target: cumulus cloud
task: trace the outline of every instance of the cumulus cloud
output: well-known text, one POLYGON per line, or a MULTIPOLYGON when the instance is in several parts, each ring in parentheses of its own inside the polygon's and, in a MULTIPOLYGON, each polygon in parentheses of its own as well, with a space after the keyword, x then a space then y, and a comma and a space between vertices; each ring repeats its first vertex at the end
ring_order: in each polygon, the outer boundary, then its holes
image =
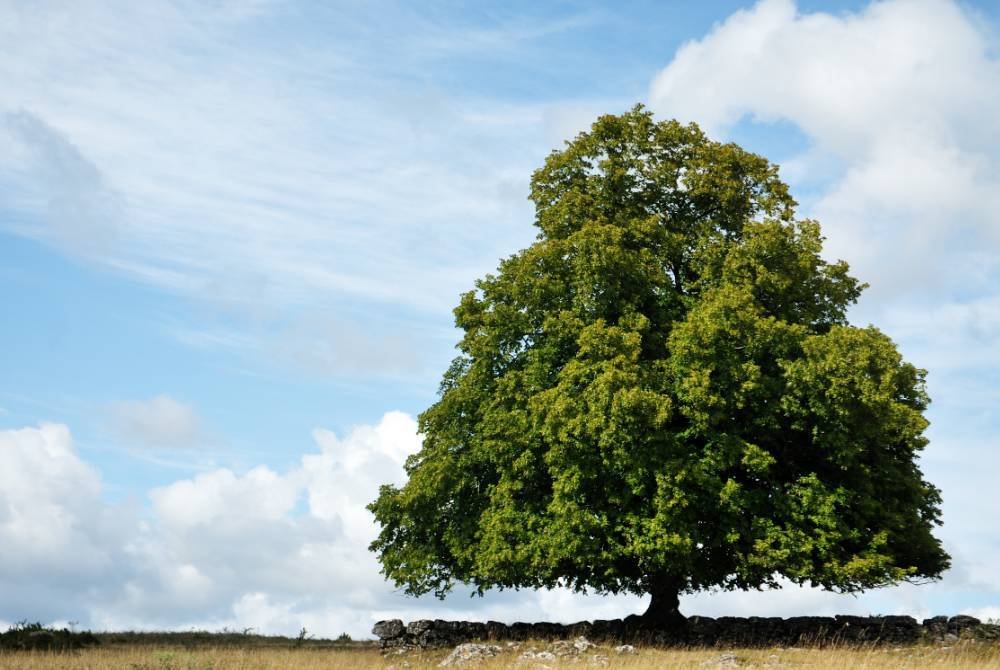
POLYGON ((109 608, 103 617, 133 616, 152 625, 169 625, 179 619, 206 618, 269 630, 288 630, 297 625, 317 631, 349 630, 355 634, 366 632, 373 603, 392 595, 378 576, 378 568, 366 545, 374 538, 373 521, 363 506, 373 499, 384 478, 399 479, 402 460, 420 444, 412 418, 399 413, 389 413, 378 425, 357 427, 341 440, 328 430, 314 431, 318 451, 304 455, 298 465, 282 474, 261 466, 239 475, 221 468, 150 492, 156 526, 136 546, 136 558, 151 568, 136 584, 134 598, 109 608), (193 601, 188 594, 194 590, 203 596, 193 601), (158 594, 154 605, 149 599, 150 591, 158 594), (178 581, 178 568, 186 570, 178 581))
POLYGON ((161 394, 146 400, 121 401, 112 404, 108 409, 111 430, 116 438, 124 442, 140 446, 169 447, 187 447, 196 446, 204 436, 201 421, 193 407, 166 394, 161 394))
POLYGON ((863 278, 873 283, 872 295, 887 298, 953 294, 956 290, 983 289, 996 279, 998 266, 982 249, 995 247, 1000 237, 994 213, 1000 203, 1000 100, 993 94, 1000 86, 1000 61, 996 59, 995 36, 957 4, 946 0, 892 0, 872 3, 855 14, 800 13, 792 0, 763 0, 750 9, 738 11, 703 38, 686 44, 652 83, 649 103, 660 113, 698 122, 722 136, 743 119, 766 123, 784 121, 793 123, 812 141, 809 151, 791 159, 793 184, 836 159, 841 173, 807 204, 806 211, 823 221, 830 255, 848 259, 863 278))
POLYGON ((0 432, 0 540, 0 584, 5 595, 0 610, 3 619, 73 619, 102 628, 250 625, 266 631, 292 632, 304 625, 317 632, 367 634, 375 608, 391 606, 398 598, 379 576, 377 564, 366 548, 375 535, 373 520, 364 508, 384 482, 402 478, 402 461, 420 445, 415 422, 407 415, 392 411, 374 426, 359 426, 342 438, 320 428, 314 434, 317 451, 304 455, 298 465, 282 473, 261 465, 240 474, 220 468, 149 491, 149 510, 140 518, 127 508, 105 503, 99 474, 77 454, 67 426, 53 425, 0 432))
POLYGON ((36 429, 0 432, 0 446, 5 466, 0 473, 0 490, 2 494, 2 530, 4 546, 21 546, 22 552, 4 552, 3 559, 8 569, 50 560, 83 538, 79 534, 81 515, 69 503, 75 498, 84 503, 84 508, 92 505, 99 495, 100 481, 98 474, 75 455, 68 430, 65 426, 49 424, 36 429))
POLYGON ((109 505, 102 500, 100 473, 79 457, 67 428, 58 424, 44 424, 39 427, 0 431, 0 547, 0 592, 4 593, 1 617, 15 622, 30 614, 44 620, 63 618, 77 619, 90 608, 91 599, 107 599, 116 579, 128 566, 124 551, 129 535, 131 513, 128 508, 109 505))

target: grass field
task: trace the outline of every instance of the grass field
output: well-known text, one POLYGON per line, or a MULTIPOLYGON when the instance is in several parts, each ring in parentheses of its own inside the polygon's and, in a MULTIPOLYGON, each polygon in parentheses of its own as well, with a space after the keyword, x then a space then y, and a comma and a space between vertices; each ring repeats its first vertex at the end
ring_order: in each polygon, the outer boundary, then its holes
MULTIPOLYGON (((639 670, 695 668, 705 669, 734 667, 751 668, 809 668, 819 670, 842 670, 846 668, 895 669, 925 668, 1000 669, 1000 645, 966 643, 952 647, 924 646, 823 649, 793 648, 714 650, 677 650, 638 648, 636 655, 618 655, 611 647, 599 647, 578 658, 552 661, 518 660, 522 651, 534 646, 528 642, 478 664, 463 666, 488 670, 511 668, 526 670, 597 667, 639 670)), ((418 670, 435 668, 449 654, 447 650, 383 657, 377 649, 268 649, 203 649, 189 650, 130 646, 96 648, 66 653, 38 652, 0 652, 0 668, 88 670, 116 669, 135 670, 247 670, 288 668, 318 670, 322 668, 418 670)), ((536 647, 542 650, 546 643, 538 643, 536 647)))

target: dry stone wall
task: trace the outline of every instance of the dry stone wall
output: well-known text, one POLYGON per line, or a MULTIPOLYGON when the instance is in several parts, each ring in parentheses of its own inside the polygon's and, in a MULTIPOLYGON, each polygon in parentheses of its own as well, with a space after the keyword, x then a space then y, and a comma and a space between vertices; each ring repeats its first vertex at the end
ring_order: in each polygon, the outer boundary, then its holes
POLYGON ((919 622, 910 616, 863 617, 846 615, 833 617, 690 617, 682 624, 669 629, 650 628, 640 617, 632 616, 625 619, 585 621, 572 624, 476 622, 433 620, 419 620, 406 624, 397 619, 377 622, 372 629, 383 649, 424 648, 446 647, 478 640, 489 641, 548 640, 584 637, 593 640, 630 642, 637 641, 658 644, 708 646, 757 646, 841 643, 914 643, 924 641, 955 641, 961 638, 1000 640, 1000 625, 986 624, 971 616, 936 617, 919 622))

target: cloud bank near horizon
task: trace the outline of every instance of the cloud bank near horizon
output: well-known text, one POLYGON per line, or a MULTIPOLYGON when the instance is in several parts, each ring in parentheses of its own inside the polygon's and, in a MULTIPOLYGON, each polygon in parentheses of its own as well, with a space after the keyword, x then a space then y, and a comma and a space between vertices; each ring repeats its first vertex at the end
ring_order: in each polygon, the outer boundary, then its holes
MULTIPOLYGON (((50 622, 71 619, 98 629, 254 628, 263 633, 292 633, 305 626, 310 632, 333 636, 345 631, 356 637, 369 636, 372 623, 381 618, 483 617, 513 620, 528 614, 540 617, 566 616, 567 594, 500 594, 485 600, 463 599, 461 590, 443 606, 432 598, 414 600, 403 597, 382 579, 375 556, 366 549, 378 531, 365 505, 376 497, 379 485, 404 482, 403 461, 421 444, 414 419, 402 412, 389 412, 375 425, 356 427, 342 438, 323 428, 312 431, 314 447, 284 472, 259 465, 240 474, 221 467, 147 491, 148 501, 107 502, 99 471, 80 457, 68 428, 60 423, 0 432, 0 452, 8 465, 0 475, 0 541, 6 549, 0 557, 0 589, 4 594, 4 612, 29 612, 50 622)), ((615 613, 623 604, 592 601, 586 611, 596 615, 615 613)))
MULTIPOLYGON (((323 428, 312 432, 314 447, 284 472, 260 465, 240 474, 221 467, 147 491, 148 507, 135 500, 107 502, 99 471, 80 457, 68 428, 60 423, 0 432, 0 451, 9 467, 0 472, 0 537, 5 550, 0 558, 0 589, 5 595, 4 612, 25 612, 58 624, 73 618, 85 627, 108 630, 253 628, 262 633, 293 633, 304 627, 316 634, 333 636, 346 632, 357 638, 368 637, 372 623, 383 618, 430 618, 575 621, 585 619, 622 617, 645 608, 639 596, 586 596, 566 590, 492 592, 479 599, 460 588, 442 604, 431 597, 405 598, 381 577, 375 556, 366 549, 378 531, 365 505, 376 497, 380 484, 405 482, 403 463, 421 444, 414 419, 401 412, 389 412, 375 425, 356 427, 342 438, 323 428)), ((684 595, 681 606, 689 613, 782 615, 889 612, 929 616, 934 596, 978 588, 1000 589, 994 574, 986 582, 957 579, 923 589, 907 585, 857 598, 791 586, 775 592, 684 595)), ((970 612, 991 616, 992 609, 965 609, 970 612)))

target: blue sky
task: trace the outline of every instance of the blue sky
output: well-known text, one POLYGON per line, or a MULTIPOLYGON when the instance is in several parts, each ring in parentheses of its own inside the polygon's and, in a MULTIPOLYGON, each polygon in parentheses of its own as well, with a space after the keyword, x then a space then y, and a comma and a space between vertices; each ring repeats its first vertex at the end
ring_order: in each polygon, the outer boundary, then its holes
POLYGON ((383 583, 364 547, 373 530, 364 508, 379 482, 399 480, 401 460, 419 444, 412 418, 431 403, 456 341, 450 311, 460 292, 534 237, 526 186, 547 153, 603 114, 644 102, 660 117, 698 122, 716 138, 736 141, 780 164, 804 215, 822 221, 830 258, 844 258, 871 288, 851 315, 856 323, 874 322, 896 339, 909 360, 930 370, 932 441, 923 461, 925 472, 945 493, 943 537, 956 565, 940 584, 842 598, 809 590, 688 596, 681 605, 689 613, 791 614, 845 612, 972 613, 1000 617, 1000 583, 990 567, 1000 558, 1000 496, 995 489, 1000 313, 1000 68, 995 4, 922 0, 878 2, 480 3, 303 3, 261 0, 256 2, 0 3, 0 197, 0 458, 0 622, 73 620, 99 628, 253 626, 273 632, 367 633, 373 620, 390 616, 565 619, 618 616, 642 609, 639 598, 586 598, 561 592, 489 594, 485 599, 407 600, 383 583))

